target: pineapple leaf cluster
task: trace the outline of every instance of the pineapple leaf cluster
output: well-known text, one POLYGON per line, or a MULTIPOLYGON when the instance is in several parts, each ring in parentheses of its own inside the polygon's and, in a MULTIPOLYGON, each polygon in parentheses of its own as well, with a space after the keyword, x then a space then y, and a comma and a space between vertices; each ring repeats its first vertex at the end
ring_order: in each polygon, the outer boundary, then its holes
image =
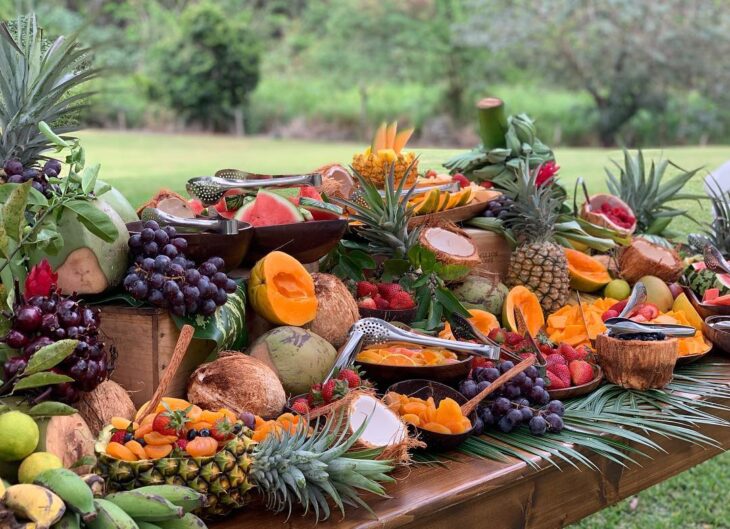
POLYGON ((515 177, 508 190, 513 197, 514 202, 505 220, 506 225, 510 228, 519 243, 550 241, 553 237, 560 213, 562 202, 560 196, 555 193, 551 185, 537 186, 537 176, 539 168, 531 171, 529 161, 523 161, 515 172, 515 177))
POLYGON ((624 164, 612 161, 618 170, 617 174, 606 168, 606 182, 610 193, 620 198, 632 209, 637 220, 637 232, 652 235, 662 235, 674 217, 684 216, 694 221, 686 211, 668 204, 680 200, 697 200, 706 199, 705 195, 682 192, 684 188, 701 168, 687 171, 668 160, 660 159, 657 163, 652 159, 648 171, 641 149, 634 155, 624 148, 624 164), (681 172, 669 178, 667 176, 667 170, 671 166, 681 172))
POLYGON ((353 169, 353 173, 358 181, 360 188, 356 191, 358 198, 348 200, 333 198, 334 201, 352 211, 351 219, 363 224, 357 228, 357 234, 368 242, 368 250, 371 254, 399 258, 405 257, 410 249, 417 241, 419 229, 410 229, 408 225, 413 213, 413 207, 408 204, 416 184, 404 192, 404 188, 408 173, 413 170, 415 159, 406 170, 406 175, 395 186, 394 166, 391 165, 386 176, 384 188, 382 192, 371 182, 353 169))
POLYGON ((712 208, 713 214, 713 220, 707 224, 701 233, 692 234, 687 238, 694 251, 701 253, 706 245, 710 244, 714 246, 725 256, 730 255, 730 191, 723 190, 717 181, 712 178, 708 184, 708 193, 712 208))
POLYGON ((381 483, 395 481, 387 474, 394 468, 390 462, 375 460, 381 451, 377 450, 349 451, 369 423, 365 422, 349 436, 344 426, 344 412, 335 417, 327 420, 321 428, 316 427, 310 435, 308 423, 302 420, 294 433, 284 431, 280 434, 269 436, 254 448, 250 473, 251 482, 260 489, 265 497, 267 508, 279 512, 286 510, 290 513, 294 502, 303 505, 306 511, 313 510, 317 519, 327 519, 330 514, 328 499, 333 501, 344 517, 344 505, 363 507, 370 511, 369 507, 359 496, 358 491, 365 491, 381 496, 385 494, 381 483))
POLYGON ((38 160, 43 152, 53 147, 48 138, 38 132, 38 124, 43 121, 53 126, 57 133, 64 134, 78 129, 69 117, 85 107, 91 92, 80 89, 79 86, 97 75, 99 70, 85 64, 90 51, 78 42, 78 32, 66 37, 59 37, 49 45, 44 39, 43 30, 38 27, 35 15, 20 17, 10 26, 6 23, 0 24, 0 124, 0 162, 15 157, 25 166, 31 165, 38 160))

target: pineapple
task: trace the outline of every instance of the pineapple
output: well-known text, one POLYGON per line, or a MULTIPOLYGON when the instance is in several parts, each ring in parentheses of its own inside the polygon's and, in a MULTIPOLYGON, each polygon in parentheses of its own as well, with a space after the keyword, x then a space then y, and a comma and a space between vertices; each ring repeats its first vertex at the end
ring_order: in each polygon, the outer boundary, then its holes
POLYGON ((544 311, 553 312, 565 305, 570 292, 568 266, 563 250, 553 239, 555 225, 559 216, 560 199, 555 196, 550 185, 536 186, 537 170, 531 172, 528 163, 522 162, 516 179, 514 203, 505 222, 512 228, 519 245, 512 253, 507 280, 508 286, 524 285, 536 294, 544 311))
POLYGON ((395 186, 405 179, 407 187, 413 185, 417 177, 417 160, 414 152, 403 153, 402 151, 415 129, 409 128, 398 133, 396 121, 387 125, 383 122, 376 132, 371 146, 362 153, 353 156, 352 167, 364 178, 373 183, 376 187, 381 188, 385 187, 387 174, 393 168, 395 186))
POLYGON ((290 511, 294 503, 300 503, 307 512, 311 507, 318 519, 329 517, 330 509, 326 499, 331 499, 344 516, 344 504, 368 506, 358 495, 359 490, 385 495, 380 483, 394 481, 387 475, 394 467, 389 461, 375 461, 379 451, 360 451, 347 453, 365 428, 367 421, 349 439, 335 433, 341 430, 343 417, 329 419, 321 428, 316 428, 311 435, 307 421, 301 421, 298 429, 293 434, 286 431, 268 436, 259 444, 250 439, 252 432, 246 428, 214 455, 206 457, 166 457, 154 460, 122 461, 106 454, 105 450, 111 431, 110 427, 104 431, 97 446, 97 472, 104 477, 108 491, 129 490, 142 486, 167 483, 187 486, 207 496, 208 504, 200 514, 205 517, 222 516, 247 504, 247 492, 256 487, 265 498, 267 507, 275 512, 290 511))
POLYGON ((85 106, 84 101, 90 96, 90 92, 77 90, 79 85, 96 76, 98 70, 82 66, 90 51, 80 45, 75 34, 66 38, 60 37, 48 46, 44 42, 42 29, 37 26, 35 14, 16 19, 12 29, 5 23, 0 24, 0 70, 2 74, 2 103, 0 107, 0 163, 15 158, 25 167, 29 167, 42 157, 41 153, 53 147, 50 141, 38 131, 38 124, 42 121, 48 122, 59 135, 76 129, 71 116, 85 106))

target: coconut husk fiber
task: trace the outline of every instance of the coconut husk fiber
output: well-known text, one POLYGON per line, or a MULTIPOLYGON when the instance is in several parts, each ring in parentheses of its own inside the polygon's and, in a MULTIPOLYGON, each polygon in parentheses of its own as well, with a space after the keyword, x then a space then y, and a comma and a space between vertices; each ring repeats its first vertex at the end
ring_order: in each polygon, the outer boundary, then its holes
POLYGON ((95 437, 110 422, 112 417, 120 417, 131 420, 136 413, 136 409, 129 395, 125 389, 114 381, 107 380, 95 388, 92 392, 84 394, 81 400, 76 406, 80 415, 84 418, 92 433, 95 437))
POLYGON ((314 320, 304 327, 328 341, 336 348, 341 347, 347 340, 351 326, 359 319, 359 311, 356 301, 344 283, 334 275, 322 273, 312 273, 317 301, 318 301, 317 312, 314 320))

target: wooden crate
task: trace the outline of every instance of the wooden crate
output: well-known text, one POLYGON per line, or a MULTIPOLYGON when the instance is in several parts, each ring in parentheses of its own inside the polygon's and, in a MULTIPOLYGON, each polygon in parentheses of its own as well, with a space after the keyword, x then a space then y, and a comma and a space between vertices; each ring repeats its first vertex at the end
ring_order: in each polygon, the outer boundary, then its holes
MULTIPOLYGON (((138 407, 150 399, 158 384, 161 376, 171 357, 179 334, 177 327, 166 310, 151 307, 135 308, 124 306, 106 305, 101 307, 101 332, 107 342, 115 344, 118 354, 116 367, 111 378, 129 391, 134 404, 138 407)), ((170 385, 170 389, 167 396, 184 397, 189 376, 213 351, 214 342, 204 340, 193 340, 182 363, 170 385)))
POLYGON ((472 228, 465 228, 465 232, 471 237, 479 252, 480 257, 482 261, 480 268, 484 270, 498 274, 501 281, 505 280, 507 275, 511 253, 510 243, 503 236, 496 233, 484 230, 472 228))

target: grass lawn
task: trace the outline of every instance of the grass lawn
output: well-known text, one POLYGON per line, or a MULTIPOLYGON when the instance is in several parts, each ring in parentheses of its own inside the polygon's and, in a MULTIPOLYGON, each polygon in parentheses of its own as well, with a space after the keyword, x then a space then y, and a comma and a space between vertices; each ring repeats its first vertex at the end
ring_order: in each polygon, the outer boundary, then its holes
MULTIPOLYGON (((86 147, 88 161, 102 163, 100 177, 118 188, 137 206, 163 186, 184 193, 185 180, 194 176, 210 175, 220 168, 237 168, 256 172, 277 174, 310 170, 329 162, 349 163, 354 152, 364 147, 360 145, 319 143, 261 138, 243 139, 220 136, 173 135, 87 131, 80 134, 86 147)), ((709 529, 730 527, 730 508, 726 500, 726 491, 730 489, 730 454, 725 454, 639 494, 637 501, 626 500, 575 525, 572 529, 709 529)), ((575 178, 582 176, 587 180, 591 193, 605 190, 603 168, 609 165, 611 159, 621 159, 619 150, 563 148, 556 152, 562 180, 571 191, 575 178)), ((685 169, 702 166, 711 171, 730 158, 730 149, 726 147, 682 147, 666 149, 663 154, 685 169)), ((441 163, 456 151, 423 149, 421 153, 421 167, 439 169, 441 163)), ((689 203, 685 206, 700 220, 709 220, 709 212, 695 203, 689 203)), ((690 184, 688 191, 701 193, 704 170, 690 184)), ((693 230, 692 224, 682 219, 675 228, 686 233, 693 230)), ((647 156, 658 157, 661 151, 647 151, 647 156)), ((657 454, 656 464, 661 464, 661 455, 657 454)))

